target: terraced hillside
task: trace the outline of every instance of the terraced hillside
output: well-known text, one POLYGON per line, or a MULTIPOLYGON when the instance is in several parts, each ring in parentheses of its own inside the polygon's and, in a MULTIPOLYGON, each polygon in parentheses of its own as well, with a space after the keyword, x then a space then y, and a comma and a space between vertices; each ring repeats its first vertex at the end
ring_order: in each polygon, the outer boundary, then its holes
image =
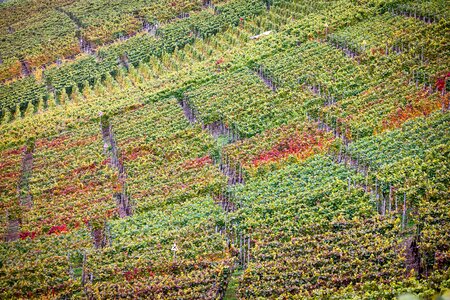
POLYGON ((449 0, 287 0, 157 1, 11 0, 0 4, 0 236, 0 299, 393 299, 406 292, 426 299, 441 297, 450 289, 450 25, 449 0))

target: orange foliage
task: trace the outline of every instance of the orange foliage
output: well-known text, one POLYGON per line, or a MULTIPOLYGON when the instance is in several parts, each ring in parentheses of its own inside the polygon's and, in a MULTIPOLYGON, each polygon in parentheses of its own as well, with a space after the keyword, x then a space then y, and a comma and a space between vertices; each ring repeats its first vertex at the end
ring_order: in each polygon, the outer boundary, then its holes
POLYGON ((19 60, 18 60, 16 61, 15 61, 8 66, 4 68, 0 69, 0 81, 6 81, 20 76, 21 74, 21 64, 19 60))
MULTIPOLYGON (((395 128, 399 127, 408 120, 411 119, 422 116, 427 116, 433 112, 440 109, 441 101, 432 98, 424 91, 423 91, 413 97, 409 97, 407 106, 399 107, 396 110, 391 112, 382 122, 383 130, 395 128)), ((440 96, 441 98, 446 97, 448 103, 448 95, 440 96)))
POLYGON ((78 43, 74 43, 68 44, 60 48, 58 48, 58 52, 55 52, 55 50, 49 49, 43 49, 43 51, 33 55, 27 56, 25 58, 29 65, 32 69, 44 66, 54 62, 59 58, 67 58, 75 56, 81 52, 78 43))
POLYGON ((212 164, 212 161, 208 154, 207 156, 202 157, 187 161, 182 164, 182 167, 185 169, 191 169, 200 168, 206 165, 211 164, 212 164))
POLYGON ((283 140, 278 143, 271 149, 267 151, 262 152, 256 157, 252 160, 252 164, 256 167, 262 164, 269 162, 278 161, 291 155, 295 156, 298 159, 302 160, 316 153, 317 149, 323 149, 327 141, 322 135, 315 135, 305 132, 300 133, 295 133, 293 136, 283 140))
POLYGON ((153 152, 154 151, 150 147, 143 145, 142 145, 131 149, 131 150, 126 152, 123 158, 126 161, 131 161, 141 157, 144 157, 152 154, 153 152))

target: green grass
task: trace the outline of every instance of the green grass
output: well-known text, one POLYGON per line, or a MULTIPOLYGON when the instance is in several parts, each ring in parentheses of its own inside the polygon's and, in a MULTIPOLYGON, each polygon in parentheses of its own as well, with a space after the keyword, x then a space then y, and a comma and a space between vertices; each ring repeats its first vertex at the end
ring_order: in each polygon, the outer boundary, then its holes
POLYGON ((233 300, 238 299, 237 295, 237 291, 239 282, 239 278, 242 274, 242 270, 240 269, 236 269, 232 274, 230 279, 228 285, 224 298, 224 300, 233 300))

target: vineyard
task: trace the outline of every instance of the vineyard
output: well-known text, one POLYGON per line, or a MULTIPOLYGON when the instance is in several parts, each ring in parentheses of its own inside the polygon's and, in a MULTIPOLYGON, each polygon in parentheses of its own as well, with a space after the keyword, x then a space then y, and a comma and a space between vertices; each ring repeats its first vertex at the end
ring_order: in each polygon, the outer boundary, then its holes
POLYGON ((395 299, 450 299, 450 2, 446 0, 222 0, 204 1, 7 0, 0 3, 0 299, 395 299))

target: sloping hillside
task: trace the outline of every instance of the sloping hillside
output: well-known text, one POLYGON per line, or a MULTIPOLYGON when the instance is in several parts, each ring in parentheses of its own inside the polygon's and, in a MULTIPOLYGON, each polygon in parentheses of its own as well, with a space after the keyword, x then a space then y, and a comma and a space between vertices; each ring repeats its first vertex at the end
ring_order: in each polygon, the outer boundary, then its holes
POLYGON ((450 19, 449 0, 249 0, 199 1, 11 0, 0 5, 0 82, 0 299, 392 299, 406 292, 428 300, 450 288, 450 19))

